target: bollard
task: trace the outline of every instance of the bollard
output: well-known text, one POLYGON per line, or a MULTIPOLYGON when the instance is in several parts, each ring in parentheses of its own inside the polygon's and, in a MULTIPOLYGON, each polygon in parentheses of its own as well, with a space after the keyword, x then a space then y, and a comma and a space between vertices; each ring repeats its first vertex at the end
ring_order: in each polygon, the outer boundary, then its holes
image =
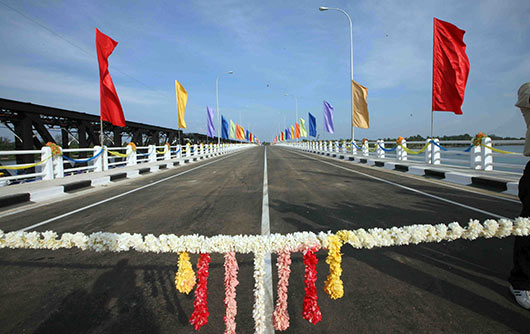
POLYGON ((126 148, 126 154, 128 155, 126 158, 126 165, 129 166, 136 165, 137 163, 137 154, 135 150, 134 151, 132 145, 127 145, 126 148))
POLYGON ((491 149, 489 147, 492 147, 492 140, 490 137, 486 137, 482 139, 482 145, 486 145, 481 147, 482 153, 482 169, 487 171, 491 171, 494 170, 493 159, 493 153, 491 149))
POLYGON ((48 159, 47 161, 42 164, 38 166, 36 166, 40 168, 39 172, 44 173, 42 177, 43 180, 50 180, 54 178, 52 154, 51 148, 47 146, 43 146, 41 149, 41 161, 48 159))

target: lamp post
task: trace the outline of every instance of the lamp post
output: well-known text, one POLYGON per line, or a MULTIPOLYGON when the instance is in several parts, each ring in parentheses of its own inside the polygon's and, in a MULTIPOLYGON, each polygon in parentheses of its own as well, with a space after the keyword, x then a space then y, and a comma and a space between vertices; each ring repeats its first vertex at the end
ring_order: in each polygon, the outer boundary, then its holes
POLYGON ((218 88, 218 86, 219 78, 224 74, 233 74, 233 71, 228 71, 228 72, 218 75, 216 79, 216 105, 218 116, 218 145, 220 144, 220 140, 222 131, 221 124, 221 116, 219 108, 218 88))
POLYGON ((348 18, 350 26, 350 68, 351 80, 349 86, 350 86, 351 98, 351 110, 352 114, 351 127, 351 139, 353 143, 354 137, 354 123, 353 100, 353 91, 352 87, 353 81, 353 38, 352 21, 349 15, 343 10, 339 8, 318 7, 320 11, 335 10, 342 12, 348 18))

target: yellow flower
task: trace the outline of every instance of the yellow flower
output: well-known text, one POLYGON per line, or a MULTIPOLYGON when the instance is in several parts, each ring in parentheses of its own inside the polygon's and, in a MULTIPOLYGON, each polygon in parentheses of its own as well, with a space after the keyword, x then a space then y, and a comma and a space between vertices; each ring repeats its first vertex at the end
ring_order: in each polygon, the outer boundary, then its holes
POLYGON ((178 266, 178 270, 175 277, 175 282, 176 288, 179 292, 189 294, 195 285, 196 283, 196 279, 195 274, 192 268, 192 263, 191 265, 189 254, 186 252, 180 252, 179 255, 178 266))
POLYGON ((330 272, 325 283, 324 290, 332 299, 337 299, 343 297, 344 291, 343 287, 343 283, 340 277, 342 273, 341 263, 342 255, 340 251, 342 244, 341 239, 336 235, 330 235, 328 238, 329 247, 328 256, 326 262, 330 267, 330 272))

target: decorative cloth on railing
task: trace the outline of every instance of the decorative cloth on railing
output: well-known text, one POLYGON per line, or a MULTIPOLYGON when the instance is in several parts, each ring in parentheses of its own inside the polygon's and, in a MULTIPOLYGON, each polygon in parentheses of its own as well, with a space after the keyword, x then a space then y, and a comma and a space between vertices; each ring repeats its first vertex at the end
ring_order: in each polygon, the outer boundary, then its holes
POLYGON ((396 150, 397 146, 397 145, 390 149, 388 149, 384 147, 380 144, 378 144, 379 148, 386 152, 392 152, 396 150))
POLYGON ((58 156, 62 155, 62 150, 60 146, 53 142, 49 142, 45 145, 51 148, 52 154, 54 156, 58 156))
POLYGON ((522 155, 522 153, 501 150, 487 145, 481 144, 481 146, 489 149, 495 152, 503 154, 509 154, 522 155))
MULTIPOLYGON (((461 239, 473 240, 481 237, 486 238, 530 235, 530 218, 516 218, 515 220, 505 219, 496 220, 488 219, 481 224, 478 220, 470 220, 467 226, 463 227, 457 223, 430 225, 414 225, 401 227, 348 230, 341 230, 334 234, 330 232, 324 233, 300 232, 284 235, 277 234, 263 235, 221 235, 210 237, 195 235, 182 236, 170 235, 159 236, 122 233, 123 234, 98 232, 87 235, 82 233, 64 233, 60 237, 54 232, 26 232, 18 231, 5 233, 0 230, 0 248, 48 249, 53 250, 76 247, 83 250, 120 252, 134 250, 139 252, 172 253, 188 252, 201 254, 197 274, 199 281, 195 295, 195 310, 190 320, 196 328, 206 324, 208 320, 208 311, 206 302, 209 253, 254 253, 254 294, 255 300, 253 314, 256 333, 265 333, 265 289, 264 285, 265 269, 265 254, 280 253, 282 266, 288 270, 289 260, 285 252, 304 251, 305 279, 306 293, 303 306, 303 317, 314 324, 320 321, 322 315, 318 306, 315 285, 317 274, 316 267, 317 259, 315 253, 320 248, 329 250, 327 262, 330 266, 330 273, 325 285, 325 291, 333 298, 339 298, 343 293, 343 287, 339 277, 342 272, 340 253, 341 245, 348 244, 357 249, 394 246, 431 242, 450 241, 461 239)), ((283 292, 287 290, 288 271, 281 270, 280 279, 283 292)), ((274 327, 286 329, 289 324, 283 319, 276 318, 274 327)), ((227 265, 232 273, 229 280, 236 279, 237 272, 236 265, 227 265)), ((187 261, 182 253, 179 260, 179 268, 184 266, 187 261)), ((284 296, 281 301, 283 311, 288 299, 284 296)), ((235 280, 224 288, 235 289, 235 280)), ((235 321, 226 329, 235 328, 235 321)), ((236 315, 233 308, 229 313, 236 315)), ((235 292, 229 294, 235 297, 235 292)))
POLYGON ((428 143, 431 143, 440 148, 441 150, 446 151, 447 151, 447 148, 442 147, 440 144, 433 140, 432 140, 428 143))
POLYGON ((430 144, 431 143, 426 143, 420 150, 416 151, 412 150, 407 147, 406 147, 401 144, 398 145, 406 152, 410 154, 414 154, 415 155, 424 152, 430 144))
POLYGON ((180 147, 179 149, 175 151, 172 151, 169 153, 173 154, 177 154, 181 151, 180 147))
POLYGON ((134 151, 132 151, 127 154, 120 153, 116 151, 113 151, 107 150, 108 153, 114 156, 122 157, 124 158, 129 157, 132 153, 134 151))
POLYGON ((157 149, 156 153, 159 154, 163 154, 167 153, 167 152, 169 149, 169 144, 167 143, 163 146, 165 146, 164 149, 164 151, 158 151, 157 149))
MULTIPOLYGON (((89 158, 81 160, 77 159, 74 159, 64 155, 62 157, 67 160, 76 163, 85 163, 95 159, 100 155, 101 155, 104 150, 105 149, 101 149, 97 154, 89 158)), ((110 154, 110 151, 109 152, 110 154)))
POLYGON ((32 168, 44 163, 45 162, 49 160, 52 156, 52 154, 45 159, 35 163, 30 164, 26 164, 19 166, 0 166, 0 169, 13 170, 18 170, 32 168))
POLYGON ((356 149, 361 150, 362 148, 358 146, 355 142, 352 142, 352 145, 356 147, 356 149))

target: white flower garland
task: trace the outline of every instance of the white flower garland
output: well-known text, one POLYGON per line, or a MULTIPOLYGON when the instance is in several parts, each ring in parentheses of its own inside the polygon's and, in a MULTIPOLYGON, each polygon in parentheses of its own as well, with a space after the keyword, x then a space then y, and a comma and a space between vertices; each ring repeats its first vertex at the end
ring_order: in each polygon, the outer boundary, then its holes
MULTIPOLYGON (((185 252, 196 253, 226 253, 234 251, 241 253, 254 253, 254 272, 255 286, 254 291, 255 301, 253 313, 256 333, 263 333, 265 328, 264 285, 264 258, 267 253, 276 253, 280 251, 294 252, 303 249, 318 247, 324 249, 328 249, 328 238, 332 233, 297 232, 285 235, 278 234, 264 235, 239 235, 235 236, 223 235, 208 237, 197 235, 178 236, 173 234, 156 236, 149 234, 144 237, 140 234, 98 232, 87 235, 83 233, 63 233, 59 239, 57 233, 50 231, 42 232, 26 232, 18 231, 5 233, 0 229, 0 248, 23 249, 45 249, 54 250, 63 248, 68 249, 75 247, 85 250, 119 252, 133 250, 140 252, 171 253, 185 252)), ((515 220, 505 219, 498 220, 488 219, 482 224, 477 220, 470 220, 466 227, 462 227, 457 223, 430 225, 413 225, 401 227, 348 230, 343 230, 333 234, 356 249, 414 244, 429 242, 451 241, 461 239, 473 240, 480 237, 489 238, 503 238, 511 235, 522 236, 530 235, 530 218, 516 218, 515 220)))

